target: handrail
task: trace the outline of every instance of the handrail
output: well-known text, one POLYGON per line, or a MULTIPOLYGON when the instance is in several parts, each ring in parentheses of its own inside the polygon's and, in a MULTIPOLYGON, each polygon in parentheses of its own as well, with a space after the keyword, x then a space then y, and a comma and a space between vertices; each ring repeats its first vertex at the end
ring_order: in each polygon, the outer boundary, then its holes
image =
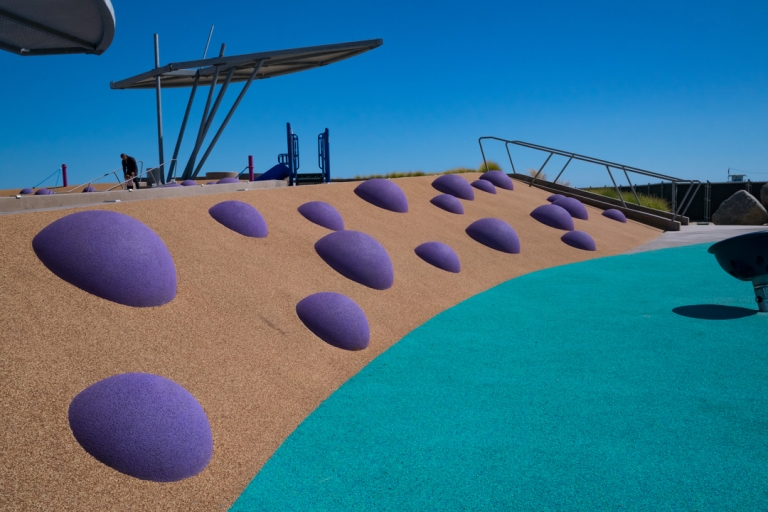
MULTIPOLYGON (((84 185, 78 185, 62 193, 70 193, 76 190, 81 188, 86 189, 93 183, 111 174, 115 176, 116 181, 120 184, 119 177, 117 176, 117 172, 122 170, 122 167, 108 172, 102 175, 90 180, 84 185)), ((141 163, 141 170, 144 166, 144 162, 141 160, 137 161, 141 163)))
MULTIPOLYGON (((39 186, 44 183, 53 176, 57 174, 57 173, 61 173, 62 169, 58 168, 57 170, 52 173, 43 180, 33 187, 31 188, 35 189, 39 186)), ((58 186, 58 182, 59 176, 57 176, 56 183, 54 186, 54 191, 58 186)))
MULTIPOLYGON (((170 162, 177 160, 175 159, 171 159, 162 163, 155 167, 148 168, 140 172, 137 176, 129 178, 129 179, 118 183, 118 185, 114 186, 106 190, 111 191, 123 185, 128 182, 141 177, 143 175, 162 167, 166 164, 170 162)), ((142 166, 143 168, 143 161, 142 166)))
POLYGON ((605 167, 623 206, 628 208, 620 189, 617 185, 610 168, 623 171, 638 204, 640 203, 636 190, 629 177, 630 172, 672 183, 672 208, 675 221, 678 216, 684 216, 692 202, 701 185, 700 181, 679 178, 609 161, 521 141, 508 140, 493 136, 481 136, 478 140, 486 172, 488 167, 483 145, 483 140, 493 140, 504 142, 513 173, 518 174, 515 169, 509 146, 511 144, 535 150, 550 153, 529 184, 532 187, 553 155, 568 157, 568 160, 558 174, 554 181, 555 184, 573 159, 605 167), (687 192, 678 206, 676 199, 676 184, 688 184, 687 192))

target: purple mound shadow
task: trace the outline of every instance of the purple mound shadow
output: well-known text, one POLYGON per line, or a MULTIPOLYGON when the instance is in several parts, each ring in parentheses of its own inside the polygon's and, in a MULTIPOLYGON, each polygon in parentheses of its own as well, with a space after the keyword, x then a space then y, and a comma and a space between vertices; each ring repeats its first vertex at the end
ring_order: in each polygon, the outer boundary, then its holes
POLYGON ((214 185, 218 183, 215 181, 210 181, 205 184, 207 185, 214 185))
POLYGON ((475 221, 466 228, 466 233, 476 241, 490 248, 503 252, 514 254, 520 253, 520 244, 518 236, 512 227, 504 221, 494 218, 485 218, 475 221))
POLYGON ((184 186, 197 186, 197 182, 195 180, 191 180, 191 179, 189 180, 185 180, 181 182, 181 185, 184 186))
POLYGON ((565 233, 561 238, 561 240, 568 245, 583 250, 592 251, 596 251, 596 244, 590 235, 582 231, 575 230, 565 233))
POLYGON ((128 306, 139 307, 159 306, 168 303, 176 297, 177 285, 176 271, 173 260, 163 241, 148 227, 134 218, 117 212, 93 210, 70 214, 48 225, 35 236, 32 242, 33 249, 43 264, 57 276, 85 291, 102 298, 128 306))
POLYGON ((493 194, 497 194, 495 186, 490 181, 486 180, 478 179, 471 183, 471 186, 480 190, 493 194))
POLYGON ((92 186, 86 186, 82 191, 83 193, 96 192, 96 188, 92 186))
POLYGON ((126 373, 109 377, 93 384, 77 394, 70 404, 68 412, 69 424, 74 437, 87 453, 106 465, 120 472, 136 478, 158 482, 171 482, 181 480, 198 474, 207 466, 212 456, 213 446, 211 428, 204 410, 194 397, 179 384, 160 376, 144 373, 126 373))
POLYGON ((552 204, 546 204, 538 207, 531 212, 531 217, 544 224, 553 228, 571 231, 574 229, 574 224, 571 215, 562 207, 552 204))
POLYGON ((168 188, 181 187, 182 185, 178 183, 174 182, 170 182, 172 183, 167 183, 163 185, 164 188, 168 188))
POLYGON ((559 194, 552 194, 554 195, 550 195, 547 199, 548 202, 552 203, 557 200, 565 198, 566 196, 559 194))
POLYGON ((553 202, 552 204, 562 207, 574 218, 585 220, 588 220, 588 214, 584 205, 577 199, 568 197, 564 197, 553 202))
POLYGON ((449 174, 447 175, 443 175, 435 179, 432 183, 433 188, 443 193, 466 200, 474 200, 474 192, 468 181, 456 174, 449 174))
POLYGON ((437 196, 436 196, 430 200, 432 204, 442 209, 451 213, 458 214, 464 214, 464 209, 462 203, 455 197, 451 195, 447 194, 442 194, 437 196))
POLYGON ((484 173, 480 176, 480 180, 486 180, 490 182, 497 187, 508 190, 514 190, 513 182, 509 176, 499 170, 492 170, 484 173))
POLYGON ((24 188, 18 193, 22 195, 33 194, 33 190, 29 188, 24 188))
POLYGON ((45 188, 43 188, 36 190, 34 193, 34 195, 50 195, 54 194, 54 192, 50 190, 45 188))
POLYGON ((240 179, 233 177, 227 177, 221 179, 217 181, 217 184, 225 184, 236 183, 240 183, 240 179))
POLYGON ((301 300, 296 306, 296 311, 300 319, 311 332, 324 341, 332 346, 346 350, 355 351, 368 348, 370 337, 369 325, 365 313, 353 300, 341 294, 332 292, 321 292, 309 296, 301 300))
POLYGON ((404 213, 408 212, 408 202, 405 195, 398 185, 387 179, 376 178, 365 181, 356 187, 354 191, 360 198, 374 205, 384 209, 399 213, 404 213))
POLYGON ((257 238, 265 238, 268 234, 268 230, 266 222, 260 213, 252 205, 239 201, 232 200, 219 203, 209 209, 209 214, 217 221, 226 227, 242 235, 257 238))
POLYGON ((449 246, 440 242, 427 242, 416 247, 415 252, 418 256, 426 262, 436 267, 449 272, 456 273, 460 273, 460 261, 453 249, 449 246))
POLYGON ((313 201, 305 203, 298 207, 299 213, 310 221, 321 226, 334 231, 340 231, 344 230, 344 222, 340 213, 331 205, 325 202, 319 201, 313 201))
POLYGON ((356 282, 377 290, 385 290, 392 286, 394 279, 394 270, 389 256, 385 248, 376 240, 367 234, 356 231, 336 231, 325 236, 316 242, 315 249, 319 256, 331 267, 344 276, 356 282))
POLYGON ((606 209, 601 215, 610 219, 624 223, 628 222, 627 221, 626 217, 622 211, 615 209, 606 209))

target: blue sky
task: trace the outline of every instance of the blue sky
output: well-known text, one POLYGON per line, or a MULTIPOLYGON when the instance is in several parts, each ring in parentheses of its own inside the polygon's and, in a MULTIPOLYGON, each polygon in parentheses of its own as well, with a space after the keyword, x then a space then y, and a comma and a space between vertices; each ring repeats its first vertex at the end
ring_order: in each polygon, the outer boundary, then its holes
MULTIPOLYGON (((209 57, 225 42, 229 55, 382 37, 385 45, 366 54, 323 68, 254 83, 207 162, 204 171, 241 170, 253 154, 258 173, 272 166, 285 147, 284 122, 290 121, 301 140, 303 173, 316 169, 316 135, 329 127, 334 177, 416 170, 435 172, 459 166, 476 166, 482 161, 476 139, 482 135, 494 135, 563 149, 687 178, 724 182, 727 168, 743 169, 754 182, 768 179, 768 2, 596 1, 571 2, 461 1, 430 2, 392 1, 203 2, 172 0, 113 0, 117 21, 114 44, 101 56, 20 57, 1 51, 0 63, 6 71, 0 89, 4 122, 0 126, 0 188, 33 186, 66 162, 73 184, 119 167, 121 151, 153 165, 158 161, 154 91, 113 91, 108 84, 150 69, 154 65, 153 34, 160 34, 161 64, 201 57, 211 24, 215 26, 209 57)), ((189 90, 166 90, 163 94, 166 158, 172 153, 189 90)), ((579 186, 608 183, 606 172, 572 166, 564 177, 579 186)), ((544 156, 520 151, 514 154, 518 171, 541 165, 544 156)), ((221 121, 240 86, 235 86, 218 113, 221 121)), ((510 172, 502 145, 490 152, 510 172)), ((199 95, 192 119, 198 124, 205 96, 199 95)), ((181 152, 184 161, 192 147, 189 136, 181 152)), ((563 164, 552 161, 553 172, 563 164)))

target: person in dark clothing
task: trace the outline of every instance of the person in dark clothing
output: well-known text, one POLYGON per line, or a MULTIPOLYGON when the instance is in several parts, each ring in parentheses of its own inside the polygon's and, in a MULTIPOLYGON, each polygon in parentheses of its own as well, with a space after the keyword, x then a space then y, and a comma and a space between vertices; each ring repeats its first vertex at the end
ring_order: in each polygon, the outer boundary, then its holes
POLYGON ((124 174, 124 178, 126 181, 127 188, 132 189, 135 183, 136 190, 139 186, 138 169, 136 161, 134 158, 125 154, 120 155, 122 162, 122 167, 124 174), (128 181, 132 177, 133 177, 132 181, 128 181))

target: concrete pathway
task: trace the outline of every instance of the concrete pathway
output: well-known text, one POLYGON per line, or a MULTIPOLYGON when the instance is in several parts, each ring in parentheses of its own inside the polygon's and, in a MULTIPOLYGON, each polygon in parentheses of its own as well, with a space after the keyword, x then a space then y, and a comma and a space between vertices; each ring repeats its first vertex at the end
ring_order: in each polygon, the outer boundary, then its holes
POLYGON ((681 226, 680 231, 667 231, 654 240, 650 241, 627 252, 627 254, 650 251, 659 249, 683 246, 710 242, 713 243, 725 239, 748 233, 759 231, 768 231, 768 226, 721 226, 710 223, 706 225, 701 225, 694 223, 685 226, 681 226))

